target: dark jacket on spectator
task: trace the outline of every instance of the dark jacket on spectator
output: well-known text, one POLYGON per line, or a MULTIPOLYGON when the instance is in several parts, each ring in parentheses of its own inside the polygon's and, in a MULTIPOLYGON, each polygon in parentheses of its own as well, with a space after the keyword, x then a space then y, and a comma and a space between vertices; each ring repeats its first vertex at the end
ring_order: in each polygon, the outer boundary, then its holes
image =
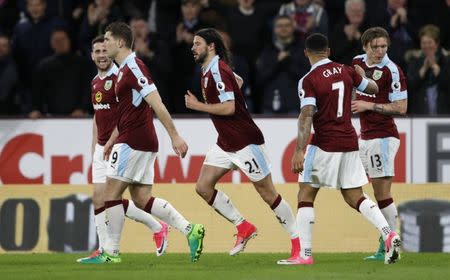
POLYGON ((304 48, 304 44, 294 39, 290 44, 283 49, 290 52, 289 56, 278 62, 278 55, 281 49, 273 43, 265 48, 262 52, 257 64, 257 83, 263 90, 263 112, 268 113, 299 113, 299 101, 297 93, 297 85, 299 80, 310 68, 309 62, 306 59, 302 51, 304 48))
POLYGON ((35 76, 33 90, 33 109, 53 115, 69 115, 76 109, 88 110, 90 106, 90 83, 88 67, 86 59, 70 52, 66 54, 54 55, 44 59, 39 65, 35 76))
POLYGON ((437 61, 440 67, 440 73, 436 78, 430 69, 428 69, 423 79, 419 75, 419 71, 423 64, 425 59, 425 57, 421 51, 417 51, 409 61, 408 64, 408 112, 412 114, 430 114, 428 105, 431 101, 428 97, 426 89, 436 84, 437 88, 437 93, 436 108, 438 114, 450 114, 450 60, 441 49, 437 53, 437 61))

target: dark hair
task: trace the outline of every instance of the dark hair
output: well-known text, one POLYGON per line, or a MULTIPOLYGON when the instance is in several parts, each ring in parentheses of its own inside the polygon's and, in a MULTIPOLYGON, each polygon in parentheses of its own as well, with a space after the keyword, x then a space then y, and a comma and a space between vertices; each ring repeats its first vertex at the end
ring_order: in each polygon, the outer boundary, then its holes
POLYGON ((328 40, 326 36, 322 34, 318 33, 313 33, 307 37, 305 42, 305 46, 307 50, 312 52, 317 53, 325 52, 328 48, 328 40))
POLYGON ((224 46, 223 40, 221 36, 217 30, 213 28, 206 28, 204 29, 199 30, 195 33, 195 37, 196 36, 202 37, 205 40, 208 45, 214 42, 216 54, 226 63, 231 67, 232 62, 229 50, 224 46))
POLYGON ((103 43, 104 41, 104 35, 100 35, 96 37, 91 41, 91 47, 95 46, 94 45, 94 44, 99 43, 103 43))
POLYGON ((365 46, 369 43, 374 39, 379 38, 386 38, 388 45, 390 44, 390 40, 388 32, 383 28, 381 27, 373 27, 368 29, 362 34, 361 39, 362 46, 365 46))
POLYGON ((110 32, 112 36, 116 38, 123 39, 125 42, 125 46, 131 49, 132 47, 133 41, 133 37, 131 29, 126 23, 122 22, 113 22, 106 27, 105 32, 110 32))

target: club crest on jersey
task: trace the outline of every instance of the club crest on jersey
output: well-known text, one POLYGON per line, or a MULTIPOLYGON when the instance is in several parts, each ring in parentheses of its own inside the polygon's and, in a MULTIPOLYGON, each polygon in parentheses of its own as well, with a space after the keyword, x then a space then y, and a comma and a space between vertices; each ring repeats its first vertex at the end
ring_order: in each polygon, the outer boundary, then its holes
POLYGON ((217 82, 216 85, 217 90, 219 91, 223 91, 225 88, 225 84, 222 82, 217 82))
POLYGON ((139 78, 138 79, 138 83, 141 87, 145 87, 143 86, 148 85, 148 79, 145 77, 141 77, 139 78))
POLYGON ((117 81, 120 81, 122 79, 123 73, 124 72, 119 72, 118 78, 117 81))
POLYGON ((95 95, 95 99, 97 103, 100 103, 102 100, 102 93, 99 91, 97 91, 95 95))
POLYGON ((207 88, 208 81, 208 77, 205 77, 204 80, 204 88, 207 88))
POLYGON ((107 91, 111 89, 112 85, 112 80, 107 80, 104 85, 104 89, 107 91))
POLYGON ((372 76, 373 80, 379 80, 382 76, 383 72, 379 70, 374 70, 373 74, 372 76))

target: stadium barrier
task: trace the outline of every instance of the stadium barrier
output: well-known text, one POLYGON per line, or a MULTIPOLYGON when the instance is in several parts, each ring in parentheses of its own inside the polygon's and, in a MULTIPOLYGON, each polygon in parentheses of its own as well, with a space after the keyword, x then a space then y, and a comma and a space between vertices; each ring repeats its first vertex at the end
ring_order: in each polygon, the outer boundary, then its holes
MULTIPOLYGON (((0 184, 67 184, 82 185, 90 182, 91 174, 91 154, 92 120, 88 119, 79 120, 69 119, 47 119, 43 120, 0 120, 0 184)), ((400 135, 401 145, 395 161, 396 176, 394 182, 407 183, 450 182, 450 118, 398 118, 396 122, 400 135)), ((159 153, 156 166, 155 183, 192 183, 196 181, 206 152, 216 141, 217 135, 211 121, 207 119, 176 119, 175 123, 178 129, 189 145, 189 153, 185 159, 181 159, 173 153, 169 137, 160 123, 154 120, 159 140, 159 153)), ((274 182, 279 184, 297 181, 297 175, 290 171, 291 158, 295 145, 297 133, 297 120, 293 118, 255 118, 256 122, 264 134, 268 153, 272 164, 272 175, 274 182)), ((245 183, 249 180, 239 172, 234 172, 224 177, 223 182, 245 183)), ((353 124, 359 132, 359 120, 353 119, 353 124)))
MULTIPOLYGON (((86 185, 6 185, 0 187, 0 253, 11 252, 67 252, 90 251, 96 247, 96 236, 90 197, 93 188, 86 185)), ((322 189, 315 204, 316 214, 316 222, 314 230, 313 247, 315 252, 371 252, 378 246, 378 232, 356 211, 346 205, 338 191, 327 189, 322 189)), ((198 223, 204 223, 206 228, 205 252, 227 252, 234 243, 234 227, 214 211, 195 193, 194 184, 155 184, 154 195, 167 199, 189 220, 198 223)), ((259 197, 251 184, 220 184, 219 188, 228 194, 244 216, 258 227, 258 235, 256 239, 249 242, 246 252, 288 252, 290 247, 288 235, 284 232, 270 209, 259 197)), ((417 199, 438 199, 450 202, 450 184, 398 184, 393 184, 393 194, 397 205, 417 199)), ((121 243, 121 251, 126 252, 154 252, 154 245, 152 241, 152 235, 145 226, 127 219, 121 243)), ((169 235, 169 252, 188 252, 186 238, 173 228, 169 235)), ((290 204, 296 214, 297 184, 277 184, 278 191, 290 204)), ((365 192, 373 197, 371 187, 365 186, 365 192)))

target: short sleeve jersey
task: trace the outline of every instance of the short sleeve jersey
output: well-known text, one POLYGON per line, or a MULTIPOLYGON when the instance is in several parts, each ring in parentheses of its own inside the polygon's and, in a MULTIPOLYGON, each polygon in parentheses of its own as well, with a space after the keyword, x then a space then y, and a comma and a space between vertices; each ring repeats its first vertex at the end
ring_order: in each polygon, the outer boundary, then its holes
POLYGON ((132 53, 123 61, 119 68, 115 91, 118 99, 118 123, 117 125, 119 133, 116 143, 125 143, 135 150, 157 152, 158 150, 158 141, 153 122, 153 111, 144 99, 148 95, 153 93, 157 89, 151 78, 149 71, 142 61, 136 57, 135 53, 132 53))
POLYGON ((117 102, 114 90, 118 71, 118 67, 112 62, 112 66, 103 78, 98 75, 96 75, 91 83, 91 99, 94 111, 97 130, 97 141, 101 146, 105 145, 109 138, 117 123, 117 102))
MULTIPOLYGON (((407 99, 407 86, 405 77, 401 69, 385 55, 385 56, 380 63, 372 66, 367 66, 367 54, 359 55, 354 58, 352 64, 361 66, 365 71, 367 77, 373 79, 377 84, 379 88, 379 93, 372 95, 357 91, 357 100, 362 100, 377 103, 389 103, 400 100, 407 99)), ((362 139, 367 140, 377 138, 395 137, 400 138, 394 120, 392 116, 385 115, 372 111, 366 111, 360 114, 361 134, 362 139)))
POLYGON ((235 101, 235 113, 230 116, 221 116, 209 114, 218 133, 217 145, 225 151, 230 152, 235 152, 251 144, 260 145, 264 143, 264 138, 261 131, 254 122, 249 113, 246 106, 243 95, 237 83, 233 72, 230 67, 216 55, 209 64, 203 71, 201 82, 201 87, 203 96, 205 103, 212 104, 221 103, 233 100, 235 101))
POLYGON ((365 90, 368 84, 368 80, 363 78, 351 67, 341 64, 336 63, 328 59, 322 59, 313 65, 310 71, 299 81, 298 90, 301 106, 313 105, 316 109, 313 118, 314 135, 310 143, 316 146, 327 152, 346 152, 358 150, 358 140, 357 135, 351 121, 351 101, 353 88, 356 87, 360 90, 365 90))

